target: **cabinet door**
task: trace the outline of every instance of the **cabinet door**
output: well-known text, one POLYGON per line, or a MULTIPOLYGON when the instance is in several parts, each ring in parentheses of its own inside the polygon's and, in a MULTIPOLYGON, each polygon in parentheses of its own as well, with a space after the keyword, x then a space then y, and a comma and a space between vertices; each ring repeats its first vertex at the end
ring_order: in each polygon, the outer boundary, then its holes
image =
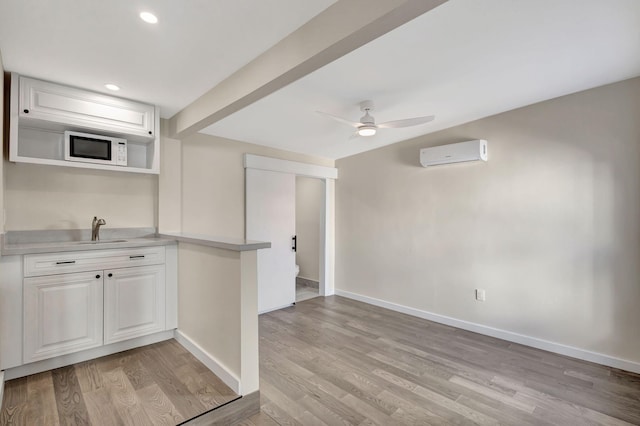
POLYGON ((97 271, 29 278, 23 280, 24 304, 24 319, 23 338, 24 347, 23 358, 25 363, 31 362, 95 347, 101 346, 103 338, 103 286, 102 271, 97 271))
POLYGON ((105 314, 104 343, 108 344, 161 331, 165 330, 165 265, 161 265, 105 270, 105 314))
POLYGON ((19 114, 21 118, 44 120, 61 124, 105 131, 141 136, 151 139, 155 138, 155 110, 154 106, 98 93, 24 77, 20 77, 20 99, 19 114))

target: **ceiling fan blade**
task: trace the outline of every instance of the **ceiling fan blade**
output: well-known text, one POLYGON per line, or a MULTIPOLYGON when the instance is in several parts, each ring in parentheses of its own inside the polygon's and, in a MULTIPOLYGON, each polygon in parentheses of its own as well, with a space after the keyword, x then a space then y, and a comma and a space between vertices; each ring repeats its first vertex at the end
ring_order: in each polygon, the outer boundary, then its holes
POLYGON ((359 133, 357 131, 353 133, 348 139, 348 140, 352 140, 356 139, 360 137, 359 133))
POLYGON ((425 116, 406 119, 400 120, 390 121, 383 123, 377 125, 378 128, 400 128, 414 126, 424 124, 431 121, 435 119, 434 115, 429 116, 425 116))
POLYGON ((361 123, 353 122, 331 114, 324 112, 320 111, 316 111, 316 113, 326 116, 342 123, 356 128, 361 125, 361 123))

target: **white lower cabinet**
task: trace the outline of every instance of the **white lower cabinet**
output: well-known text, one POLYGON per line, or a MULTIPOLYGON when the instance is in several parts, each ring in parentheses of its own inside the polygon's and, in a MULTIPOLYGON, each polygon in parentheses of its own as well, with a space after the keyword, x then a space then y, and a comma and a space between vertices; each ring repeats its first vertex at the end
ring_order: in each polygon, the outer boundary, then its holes
POLYGON ((103 284, 102 271, 89 272, 25 278, 23 284, 24 308, 23 361, 27 363, 100 346, 103 344, 103 284))
POLYGON ((160 265, 104 270, 104 343, 108 344, 165 330, 165 265, 160 265))
MULTIPOLYGON (((24 259, 23 298, 22 359, 25 364, 165 331, 176 327, 175 310, 171 304, 167 310, 167 303, 176 304, 175 296, 167 302, 167 284, 165 274, 165 247, 160 247, 121 249, 26 255, 24 259)), ((169 285, 169 294, 174 295, 176 282, 174 278, 169 285)))

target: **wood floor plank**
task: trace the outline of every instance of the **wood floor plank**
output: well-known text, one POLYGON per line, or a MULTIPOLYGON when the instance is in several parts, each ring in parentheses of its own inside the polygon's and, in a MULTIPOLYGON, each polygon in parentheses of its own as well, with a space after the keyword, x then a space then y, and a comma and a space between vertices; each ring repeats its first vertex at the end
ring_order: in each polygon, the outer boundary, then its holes
POLYGON ((27 378, 21 378, 6 382, 3 394, 2 410, 0 412, 0 425, 21 425, 26 424, 26 413, 28 409, 27 404, 28 399, 27 382, 27 378))
POLYGON ((270 415, 280 423, 299 424, 296 419, 300 418, 307 409, 296 403, 297 399, 293 399, 291 398, 280 390, 279 386, 273 385, 269 380, 261 380, 261 391, 262 399, 268 399, 262 406, 263 410, 267 406, 271 406, 271 412, 267 411, 270 415))
POLYGON ((54 394, 49 391, 53 386, 53 380, 50 372, 45 372, 33 375, 27 377, 27 395, 28 405, 26 411, 25 418, 26 424, 41 425, 48 425, 55 426, 60 424, 56 401, 54 394))
POLYGON ((75 373, 75 368, 72 366, 52 370, 52 375, 53 387, 56 394, 56 402, 60 423, 64 425, 75 425, 82 426, 91 424, 89 418, 88 412, 85 404, 82 391, 75 373))
POLYGON ((107 387, 103 386, 99 389, 87 392, 83 394, 91 422, 92 425, 115 426, 120 426, 124 424, 118 412, 114 407, 110 394, 107 387))
POLYGON ((103 373, 105 383, 115 409, 122 420, 124 425, 131 426, 140 426, 153 425, 152 421, 147 415, 142 406, 141 402, 134 389, 121 367, 119 367, 103 373))
POLYGON ((273 419, 278 425, 285 426, 303 426, 299 421, 292 417, 280 407, 270 402, 265 404, 261 405, 261 413, 266 415, 273 419))
POLYGON ((205 409, 206 410, 223 404, 235 398, 235 394, 227 392, 225 395, 219 391, 209 382, 202 377, 201 374, 196 372, 194 368, 189 364, 184 364, 176 369, 177 375, 180 380, 187 388, 200 402, 205 409))
POLYGON ((390 412, 384 412, 370 405, 352 394, 347 394, 341 398, 342 402, 351 407, 357 412, 361 414, 365 419, 370 420, 376 425, 385 426, 400 426, 403 424, 391 417, 397 410, 397 408, 390 412))
POLYGON ((94 361, 86 361, 74 365, 79 384, 83 392, 90 392, 102 389, 104 385, 102 379, 102 375, 94 361))
POLYGON ((145 368, 141 359, 140 352, 138 352, 131 357, 129 362, 128 362, 122 366, 122 370, 134 389, 136 390, 144 388, 154 384, 153 378, 149 371, 145 368))
POLYGON ((543 420, 543 418, 532 413, 530 414, 514 408, 508 405, 499 402, 497 403, 493 400, 489 401, 485 399, 474 397, 470 397, 466 395, 462 395, 455 401, 458 403, 496 419, 500 419, 500 423, 504 425, 533 426, 549 426, 553 423, 543 420))
POLYGON ((281 425, 268 415, 265 413, 259 413, 249 418, 233 424, 230 426, 279 426, 281 425))
POLYGON ((154 383, 144 388, 138 389, 136 392, 141 402, 143 409, 154 426, 158 425, 173 426, 187 419, 177 410, 170 400, 162 391, 157 384, 154 383))
POLYGON ((161 351, 151 347, 141 353, 143 363, 154 378, 154 380, 162 390, 172 401, 179 412, 186 418, 191 418, 207 410, 196 396, 192 394, 189 390, 174 373, 171 363, 164 358, 161 351))

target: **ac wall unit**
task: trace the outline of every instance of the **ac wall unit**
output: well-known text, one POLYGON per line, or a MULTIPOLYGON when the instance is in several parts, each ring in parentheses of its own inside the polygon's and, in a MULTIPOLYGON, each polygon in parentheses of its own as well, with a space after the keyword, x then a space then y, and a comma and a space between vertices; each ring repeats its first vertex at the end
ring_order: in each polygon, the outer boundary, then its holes
POLYGON ((453 163, 482 160, 488 161, 487 140, 474 140, 464 142, 425 148, 420 150, 420 164, 424 167, 453 163))

